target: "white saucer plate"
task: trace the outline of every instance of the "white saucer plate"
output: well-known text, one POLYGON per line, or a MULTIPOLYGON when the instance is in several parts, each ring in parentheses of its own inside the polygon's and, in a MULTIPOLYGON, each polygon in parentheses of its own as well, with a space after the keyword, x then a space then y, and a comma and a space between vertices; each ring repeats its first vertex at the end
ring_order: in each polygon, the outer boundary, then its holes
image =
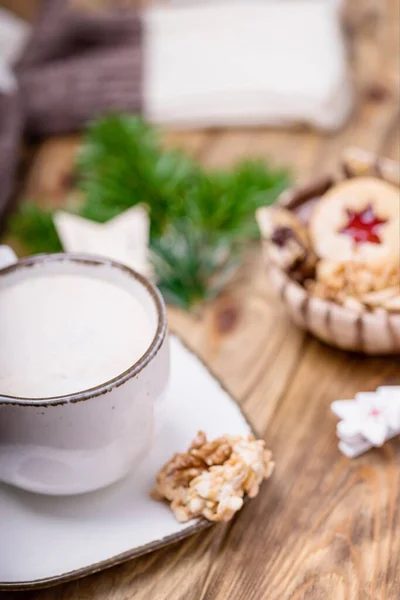
POLYGON ((29 493, 1 484, 0 489, 0 590, 28 589, 43 587, 74 579, 101 570, 182 539, 210 525, 202 519, 179 525, 167 504, 150 499, 149 493, 154 485, 157 470, 176 452, 185 450, 200 428, 212 439, 224 434, 248 435, 252 430, 237 404, 196 355, 188 349, 175 336, 171 336, 171 379, 166 399, 158 408, 155 442, 151 451, 142 462, 125 480, 100 491, 73 497, 51 497, 29 493))

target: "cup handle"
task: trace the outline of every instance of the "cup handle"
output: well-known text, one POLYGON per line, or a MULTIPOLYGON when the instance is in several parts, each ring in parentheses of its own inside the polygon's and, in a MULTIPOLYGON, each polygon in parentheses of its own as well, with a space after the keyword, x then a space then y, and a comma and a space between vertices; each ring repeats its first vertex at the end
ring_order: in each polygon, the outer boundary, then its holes
POLYGON ((6 245, 0 245, 0 269, 2 269, 14 264, 18 261, 18 258, 14 251, 8 246, 6 245))

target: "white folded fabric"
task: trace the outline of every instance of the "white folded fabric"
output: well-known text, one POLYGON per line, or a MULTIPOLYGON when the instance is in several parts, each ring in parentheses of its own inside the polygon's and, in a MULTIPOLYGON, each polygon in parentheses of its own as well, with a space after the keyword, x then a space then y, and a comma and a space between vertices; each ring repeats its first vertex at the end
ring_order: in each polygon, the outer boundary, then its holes
POLYGON ((5 9, 0 8, 0 92, 9 93, 13 91, 16 87, 16 81, 12 71, 12 65, 18 57, 26 41, 29 31, 29 26, 21 20, 5 9))
POLYGON ((177 5, 151 7, 144 14, 145 41, 144 90, 144 113, 151 122, 187 126, 217 126, 307 123, 325 129, 336 129, 344 123, 351 109, 352 99, 344 46, 340 27, 337 0, 291 0, 203 1, 199 3, 181 0, 177 5))
POLYGON ((29 25, 5 9, 0 8, 0 58, 6 65, 12 65, 18 57, 28 37, 30 30, 29 25))
POLYGON ((8 94, 13 92, 17 87, 15 78, 10 68, 4 61, 0 55, 0 93, 8 94))

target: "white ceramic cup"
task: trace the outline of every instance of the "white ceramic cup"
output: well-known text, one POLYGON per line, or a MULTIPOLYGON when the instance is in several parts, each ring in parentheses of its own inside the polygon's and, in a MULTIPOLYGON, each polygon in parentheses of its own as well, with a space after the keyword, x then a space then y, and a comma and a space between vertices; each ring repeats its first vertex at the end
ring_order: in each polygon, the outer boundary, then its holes
POLYGON ((127 370, 113 379, 91 389, 53 398, 22 398, 0 395, 0 480, 18 487, 38 493, 58 495, 76 494, 96 490, 123 478, 149 449, 153 439, 155 402, 162 397, 168 381, 169 363, 166 311, 162 297, 156 288, 142 276, 121 264, 106 259, 66 254, 43 255, 17 260, 9 248, 0 246, 0 283, 3 278, 28 278, 36 267, 44 268, 49 273, 57 274, 68 273, 100 277, 128 289, 141 303, 154 325, 154 336, 150 345, 142 357, 127 370))

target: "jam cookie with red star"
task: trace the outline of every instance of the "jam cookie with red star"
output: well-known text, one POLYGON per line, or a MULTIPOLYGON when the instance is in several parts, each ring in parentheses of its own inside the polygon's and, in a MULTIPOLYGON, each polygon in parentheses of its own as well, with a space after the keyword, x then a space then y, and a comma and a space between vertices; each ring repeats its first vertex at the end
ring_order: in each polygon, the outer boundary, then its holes
POLYGON ((309 226, 312 245, 318 257, 336 261, 359 261, 367 265, 400 264, 400 193, 398 188, 382 180, 371 177, 359 177, 337 184, 324 194, 314 210, 309 226))

